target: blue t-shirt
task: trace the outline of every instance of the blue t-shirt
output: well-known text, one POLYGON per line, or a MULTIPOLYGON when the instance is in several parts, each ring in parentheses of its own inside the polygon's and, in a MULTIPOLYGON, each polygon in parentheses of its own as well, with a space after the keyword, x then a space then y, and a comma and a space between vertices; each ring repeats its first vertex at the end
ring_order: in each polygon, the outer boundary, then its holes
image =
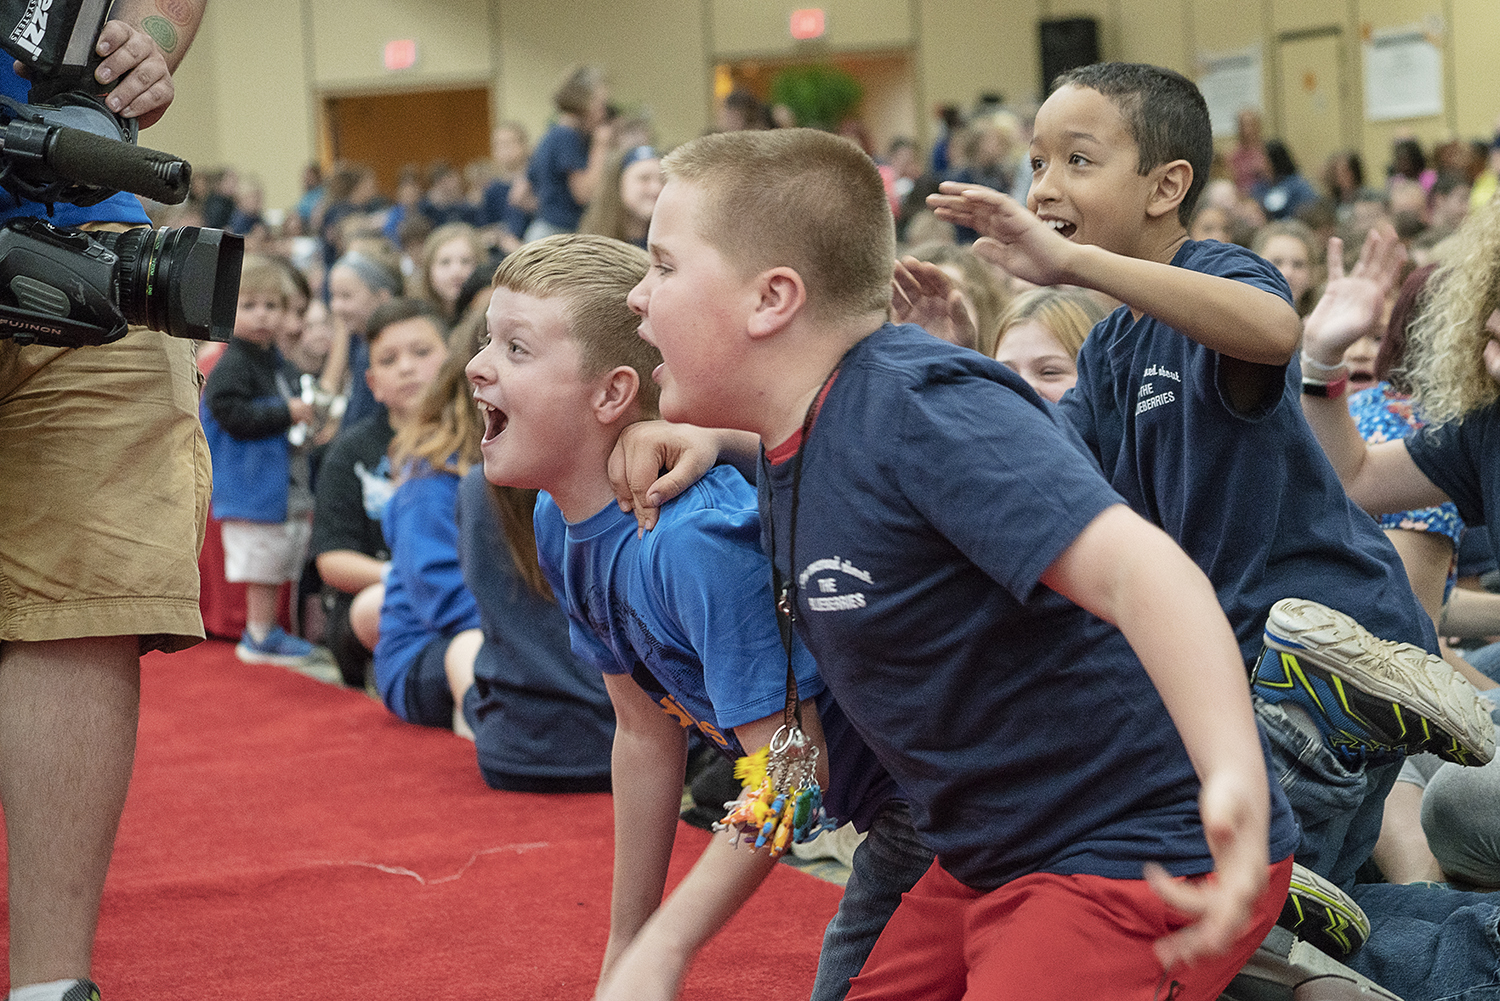
POLYGON ((484 226, 502 224, 513 236, 521 237, 530 221, 530 216, 522 209, 509 203, 509 198, 512 186, 510 182, 497 179, 489 183, 484 190, 479 211, 479 225, 484 226))
MULTIPOLYGON (((1437 650, 1433 625, 1413 596, 1397 553, 1373 520, 1350 501, 1300 410, 1300 370, 1290 363, 1281 374, 1282 388, 1250 413, 1237 412, 1227 394, 1221 356, 1146 314, 1137 319, 1122 306, 1093 329, 1078 356, 1078 383, 1060 403, 1099 462, 1106 478, 1133 509, 1168 532, 1209 577, 1248 661, 1259 654, 1266 617, 1275 601, 1293 597, 1313 599, 1349 614, 1377 636, 1437 650)), ((1172 265, 1245 282, 1290 300, 1285 279, 1267 261, 1238 246, 1212 241, 1185 242, 1172 265)))
MULTIPOLYGON (((147 226, 150 222, 137 196, 123 192, 118 193, 93 206, 81 207, 61 202, 56 204, 54 213, 49 216, 45 204, 19 200, 7 191, 0 189, 0 223, 16 217, 34 216, 41 217, 60 227, 76 227, 89 222, 113 222, 147 226)), ((15 100, 25 102, 30 94, 31 82, 16 76, 14 69, 14 60, 0 57, 0 93, 15 100)))
MULTIPOLYGON (((1212 869, 1198 814, 1199 783, 1185 749, 1144 669, 1119 631, 1039 584, 1040 577, 1102 511, 1122 502, 1087 457, 1071 428, 1014 373, 980 354, 946 344, 916 327, 886 325, 848 351, 802 450, 794 567, 789 556, 796 460, 762 464, 759 482, 768 543, 778 567, 797 575, 798 628, 842 708, 911 801, 914 824, 948 872, 973 888, 987 890, 1034 871, 1141 879, 1143 862, 1156 861, 1178 876, 1212 869)), ((1280 789, 1273 784, 1272 858, 1290 855, 1298 835, 1280 789)))
POLYGON ((564 125, 553 125, 535 148, 527 165, 527 176, 538 203, 537 217, 551 224, 567 230, 576 230, 585 207, 575 200, 568 185, 568 174, 587 168, 589 152, 589 138, 577 129, 564 125))
POLYGON ((498 511, 478 465, 462 479, 458 497, 458 558, 469 590, 476 600, 484 639, 474 661, 475 697, 471 700, 477 757, 481 769, 523 787, 527 781, 608 776, 615 723, 613 710, 599 673, 571 655, 567 619, 559 605, 534 591, 521 576, 512 560, 498 511))
POLYGON ((375 400, 366 376, 370 362, 370 351, 366 337, 362 334, 350 336, 348 360, 349 380, 347 401, 342 421, 347 426, 357 423, 385 410, 384 405, 375 400))
MULTIPOLYGON (((761 529, 755 490, 732 467, 716 467, 662 510, 658 525, 641 539, 634 516, 611 504, 579 523, 568 525, 551 497, 542 492, 533 513, 541 568, 569 616, 573 651, 604 674, 628 674, 683 727, 695 726, 727 756, 745 754, 733 728, 784 712, 787 694, 787 657, 774 610, 768 561, 759 545, 761 529)), ((828 746, 830 779, 824 802, 831 814, 862 827, 890 794, 889 781, 852 731, 827 692, 810 653, 799 643, 793 643, 794 667, 799 699, 815 698, 828 746)))
MULTIPOLYGON (((1492 404, 1464 416, 1462 420, 1424 429, 1404 440, 1409 455, 1420 470, 1451 499, 1467 527, 1487 526, 1489 510, 1500 510, 1500 453, 1500 404, 1492 404)), ((1490 531, 1491 540, 1500 540, 1500 534, 1490 531)), ((1500 546, 1495 546, 1496 552, 1500 556, 1500 546)))
POLYGON ((406 720, 406 685, 410 670, 424 648, 435 639, 453 637, 462 631, 480 627, 478 608, 463 579, 458 556, 457 504, 459 477, 451 473, 435 471, 424 464, 397 487, 385 511, 382 528, 391 556, 373 663, 376 686, 385 705, 398 716, 406 720))
POLYGON ((1281 220, 1293 218, 1300 207, 1318 199, 1318 193, 1309 182, 1299 174, 1293 174, 1273 184, 1265 181, 1257 182, 1251 194, 1259 201, 1269 220, 1281 220))

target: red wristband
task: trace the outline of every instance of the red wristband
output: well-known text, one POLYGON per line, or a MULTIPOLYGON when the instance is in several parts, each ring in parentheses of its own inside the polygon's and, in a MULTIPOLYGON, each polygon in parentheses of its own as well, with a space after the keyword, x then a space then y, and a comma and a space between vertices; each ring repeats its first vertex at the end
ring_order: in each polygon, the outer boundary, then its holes
POLYGON ((1347 388, 1348 377, 1346 373, 1334 380, 1324 383, 1308 380, 1303 381, 1302 391, 1304 395, 1334 399, 1342 398, 1347 388))

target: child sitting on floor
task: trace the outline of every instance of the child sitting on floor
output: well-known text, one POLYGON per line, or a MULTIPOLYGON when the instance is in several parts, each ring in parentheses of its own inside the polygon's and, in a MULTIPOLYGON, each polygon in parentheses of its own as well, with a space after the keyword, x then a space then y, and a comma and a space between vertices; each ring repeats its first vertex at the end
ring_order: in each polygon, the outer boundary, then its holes
POLYGON ((490 788, 526 792, 608 792, 614 715, 600 674, 570 651, 567 619, 542 575, 538 562, 532 518, 537 491, 490 485, 477 465, 460 482, 458 505, 458 556, 466 585, 477 602, 483 642, 468 670, 470 678, 450 674, 450 682, 475 743, 479 773, 490 788))
POLYGON ((364 689, 376 636, 381 595, 371 592, 361 615, 365 636, 357 635, 350 615, 356 596, 383 581, 390 558, 380 523, 393 489, 388 450, 396 431, 410 423, 428 386, 436 376, 445 358, 444 328, 435 309, 417 299, 403 298, 386 301, 368 317, 368 365, 364 378, 378 407, 360 422, 345 422, 323 455, 316 484, 311 549, 322 583, 326 643, 333 653, 345 684, 364 689))
MULTIPOLYGON (((461 477, 480 460, 481 425, 470 397, 464 369, 472 350, 462 343, 451 350, 437 376, 427 388, 409 423, 396 433, 389 449, 396 487, 382 518, 382 529, 391 557, 384 583, 371 586, 381 591, 373 667, 375 686, 386 706, 401 719, 426 726, 451 728, 462 719, 454 714, 464 690, 454 691, 450 676, 464 679, 464 688, 472 679, 472 663, 482 641, 478 606, 464 583, 458 556, 457 499, 461 477)), ((354 604, 356 624, 363 595, 354 604)))

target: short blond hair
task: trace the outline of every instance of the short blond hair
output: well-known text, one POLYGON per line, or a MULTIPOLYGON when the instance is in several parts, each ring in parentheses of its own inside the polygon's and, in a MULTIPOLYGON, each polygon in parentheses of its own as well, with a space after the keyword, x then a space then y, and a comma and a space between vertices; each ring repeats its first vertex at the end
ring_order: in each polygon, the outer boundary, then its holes
POLYGON ((1030 290, 1016 297, 1001 315, 997 328, 998 334, 985 353, 992 357, 1010 328, 1030 320, 1035 320, 1048 330, 1072 359, 1076 359, 1090 330, 1108 314, 1105 308, 1084 290, 1069 286, 1053 286, 1030 290))
POLYGON ((702 198, 695 231, 744 276, 781 266, 796 270, 806 287, 810 314, 825 321, 837 321, 888 309, 896 245, 893 219, 878 169, 866 153, 844 138, 810 128, 716 133, 693 140, 670 153, 661 162, 665 178, 695 185, 702 198))
POLYGON ((496 270, 491 287, 544 299, 558 299, 564 303, 570 337, 579 345, 584 378, 594 378, 623 365, 633 367, 641 379, 637 397, 644 417, 655 417, 658 412, 659 388, 650 376, 662 359, 658 351, 639 336, 640 319, 627 305, 627 296, 647 273, 650 258, 641 249, 612 238, 587 234, 560 234, 527 243, 506 257, 496 270))
POLYGON ((240 275, 239 292, 241 296, 250 293, 270 293, 278 296, 284 306, 289 305, 293 289, 292 282, 281 265, 269 257, 257 254, 247 254, 243 259, 240 275))

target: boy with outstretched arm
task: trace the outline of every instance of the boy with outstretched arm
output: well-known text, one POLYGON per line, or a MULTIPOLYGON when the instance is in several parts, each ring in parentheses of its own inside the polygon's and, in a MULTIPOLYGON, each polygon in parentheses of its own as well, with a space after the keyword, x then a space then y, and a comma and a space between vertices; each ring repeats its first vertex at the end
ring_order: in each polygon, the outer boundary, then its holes
MULTIPOLYGON (((1079 383, 1060 403, 1115 487, 1133 507, 1176 539, 1213 582, 1253 674, 1257 711, 1275 749, 1277 768, 1304 829, 1297 859, 1338 886, 1351 887, 1378 834, 1384 801, 1404 751, 1431 750, 1462 763, 1481 763, 1494 755, 1493 729, 1471 686, 1439 659, 1432 625, 1412 594, 1394 551, 1372 520, 1351 505, 1300 412, 1301 375, 1292 364, 1300 328, 1283 279, 1269 264, 1233 244, 1188 241, 1184 223, 1206 178, 1212 147, 1207 108, 1193 83, 1168 70, 1132 64, 1098 64, 1065 73, 1039 112, 1030 154, 1033 180, 1026 207, 990 189, 948 184, 931 201, 940 216, 983 233, 975 251, 1032 283, 1093 287, 1125 303, 1091 333, 1078 359, 1079 383)), ((1336 929, 1318 944, 1346 951, 1359 940, 1336 929)))
POLYGON ((690 725, 732 758, 766 746, 785 721, 793 673, 804 729, 819 752, 818 766, 831 814, 859 823, 890 796, 890 782, 833 705, 808 653, 799 643, 784 649, 771 596, 769 563, 759 548, 760 527, 755 489, 726 466, 663 509, 660 529, 643 538, 614 501, 606 464, 622 428, 655 414, 657 389, 650 376, 661 356, 637 336, 638 322, 625 300, 648 267, 644 251, 602 236, 560 235, 534 241, 508 256, 496 273, 487 318, 489 341, 467 367, 486 426, 483 448, 485 475, 493 483, 541 489, 534 515, 540 566, 569 618, 573 652, 601 671, 617 718, 611 769, 615 808, 615 857, 609 938, 600 976, 598 998, 673 998, 694 952, 727 920, 769 872, 772 856, 715 838, 692 871, 664 903, 662 899, 680 807, 690 725))
POLYGON ((1280 790, 1270 789, 1237 646, 1206 578, 1169 539, 1122 504, 1050 409, 1019 379, 993 361, 885 320, 895 236, 877 169, 853 144, 809 129, 705 136, 670 154, 649 237, 652 270, 630 296, 645 338, 661 350, 661 409, 668 419, 755 433, 765 445, 758 477, 767 549, 783 583, 782 602, 841 707, 910 800, 915 825, 938 859, 895 910, 849 997, 1095 997, 1106 982, 1116 996, 1214 999, 1264 937, 1283 903, 1296 831, 1280 790))

